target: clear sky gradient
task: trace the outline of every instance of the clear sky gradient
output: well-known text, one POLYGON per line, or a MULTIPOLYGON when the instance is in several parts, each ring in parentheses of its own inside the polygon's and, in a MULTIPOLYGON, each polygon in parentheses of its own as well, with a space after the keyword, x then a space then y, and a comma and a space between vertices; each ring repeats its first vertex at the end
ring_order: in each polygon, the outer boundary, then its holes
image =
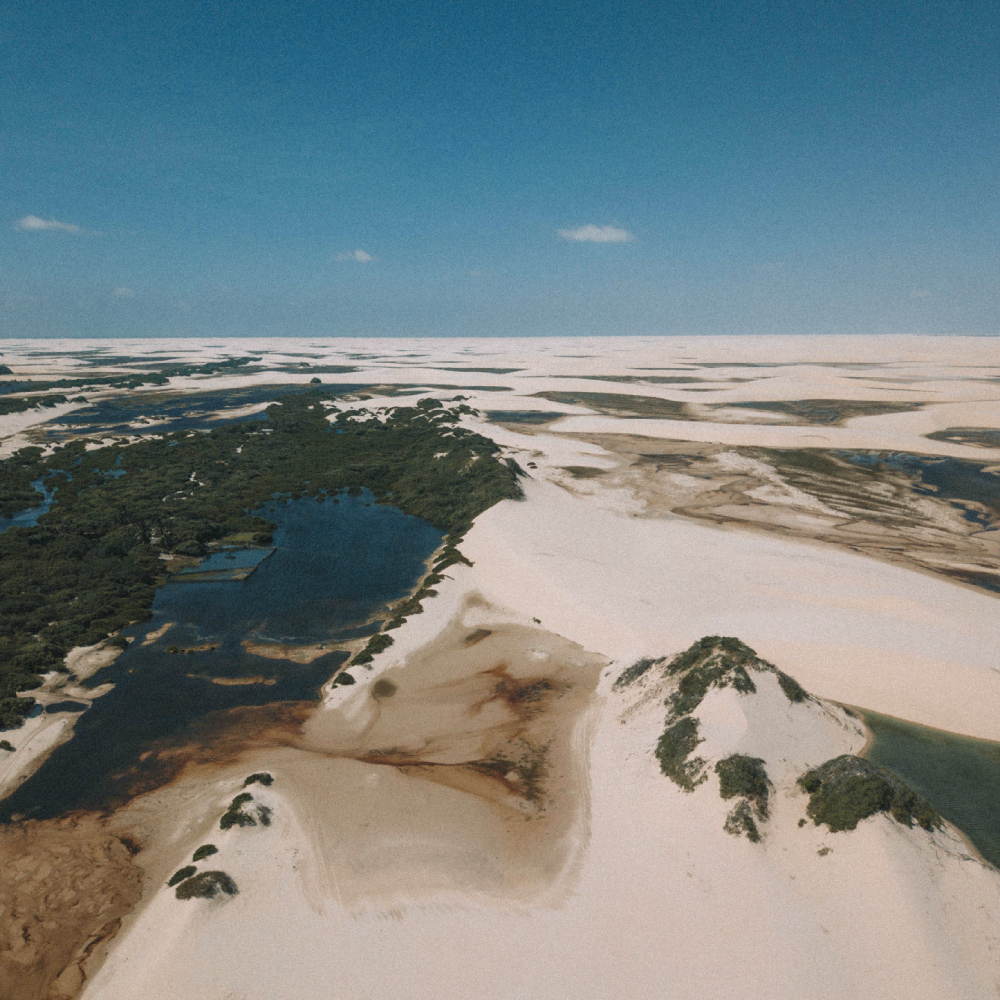
POLYGON ((997 334, 1000 330, 1000 10, 994 0, 959 2, 690 2, 289 0, 136 2, 132 0, 9 0, 0 29, 0 336, 441 335, 853 333, 997 334))

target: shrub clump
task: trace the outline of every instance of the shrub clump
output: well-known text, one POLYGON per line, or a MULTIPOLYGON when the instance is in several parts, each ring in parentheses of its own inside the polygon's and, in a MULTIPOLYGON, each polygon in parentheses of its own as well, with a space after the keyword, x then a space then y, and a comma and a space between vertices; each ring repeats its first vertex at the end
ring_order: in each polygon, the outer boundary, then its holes
POLYGON ((243 811, 243 805, 252 800, 252 795, 248 793, 241 793, 234 798, 227 810, 220 819, 220 830, 227 830, 234 826, 246 827, 256 825, 256 821, 250 814, 243 811))
POLYGON ((647 658, 641 659, 624 670, 615 681, 612 686, 612 690, 621 690, 633 683, 646 673, 652 667, 661 664, 666 661, 666 657, 661 657, 657 659, 647 658))
POLYGON ((0 741, 0 749, 12 752, 16 749, 8 740, 4 739, 0 741))
POLYGON ((760 842, 761 836, 753 815, 753 811, 746 799, 741 799, 728 815, 724 825, 724 831, 737 837, 744 833, 752 843, 760 842))
POLYGON ((176 897, 183 900, 195 898, 214 898, 221 892, 227 895, 232 896, 238 893, 237 885, 229 875, 222 871, 213 870, 204 872, 186 880, 179 885, 176 890, 176 897))
POLYGON ((740 795, 751 803, 760 818, 766 819, 768 814, 768 798, 771 785, 766 772, 763 759, 739 754, 733 754, 717 762, 715 770, 720 780, 720 796, 726 800, 740 795))
POLYGON ((171 876, 167 883, 167 887, 172 887, 194 875, 198 869, 193 865, 188 865, 180 869, 171 876))
POLYGON ((691 753, 704 740, 698 736, 699 720, 689 716, 668 727, 659 738, 655 752, 663 774, 667 776, 685 791, 691 792, 699 784, 706 780, 704 772, 706 762, 700 757, 690 758, 691 753))
POLYGON ((941 825, 941 817, 929 804, 892 773, 863 758, 852 755, 842 755, 808 771, 797 780, 800 787, 810 795, 806 811, 816 826, 826 822, 831 832, 855 829, 859 821, 879 812, 887 812, 899 823, 911 827, 915 821, 923 828, 929 831, 941 825))
POLYGON ((193 853, 192 860, 196 862, 215 854, 218 853, 218 848, 212 844, 206 844, 201 846, 193 853))
POLYGON ((378 633, 370 638, 365 648, 352 659, 351 664, 366 664, 371 662, 376 655, 392 645, 394 641, 392 637, 383 633, 378 633))
POLYGON ((800 703, 806 700, 808 695, 804 688, 793 678, 779 670, 776 670, 779 686, 791 703, 800 703))
POLYGON ((257 783, 258 783, 264 786, 270 786, 273 782, 273 777, 270 773, 264 772, 258 772, 247 777, 244 782, 244 787, 257 783))
POLYGON ((774 673, 784 694, 793 703, 805 701, 808 695, 798 682, 758 656, 754 650, 735 637, 707 636, 697 641, 668 664, 666 670, 670 676, 682 675, 677 691, 667 701, 674 719, 694 711, 712 687, 724 688, 731 685, 741 694, 756 693, 756 687, 747 670, 774 673))
POLYGON ((725 832, 738 836, 744 833, 752 843, 758 843, 762 838, 753 814, 762 821, 768 818, 768 798, 771 785, 766 772, 763 759, 739 754, 733 754, 717 762, 715 769, 720 781, 720 794, 723 799, 741 797, 728 815, 724 827, 725 832))

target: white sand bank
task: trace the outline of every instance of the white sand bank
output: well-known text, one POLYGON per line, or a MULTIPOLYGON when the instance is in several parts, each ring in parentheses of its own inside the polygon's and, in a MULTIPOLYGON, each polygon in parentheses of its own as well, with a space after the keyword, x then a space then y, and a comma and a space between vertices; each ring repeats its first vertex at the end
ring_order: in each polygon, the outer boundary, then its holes
POLYGON ((995 597, 826 547, 740 533, 679 520, 633 519, 603 511, 552 486, 529 481, 525 503, 504 502, 481 516, 463 549, 483 570, 479 585, 487 599, 540 618, 545 627, 619 659, 679 650, 705 634, 735 635, 777 663, 815 694, 936 727, 985 738, 1000 739, 1000 661, 1000 624, 995 597))

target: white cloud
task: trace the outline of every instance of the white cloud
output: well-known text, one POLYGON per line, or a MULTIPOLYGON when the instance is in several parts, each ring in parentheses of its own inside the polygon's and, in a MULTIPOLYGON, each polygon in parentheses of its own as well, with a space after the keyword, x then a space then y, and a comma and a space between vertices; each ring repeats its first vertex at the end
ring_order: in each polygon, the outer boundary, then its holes
POLYGON ((336 260, 341 261, 345 261, 352 260, 361 263, 367 263, 376 259, 361 249, 357 249, 353 251, 342 253, 336 255, 336 260))
POLYGON ((914 289, 910 294, 910 298, 927 298, 932 296, 932 294, 929 290, 923 289, 914 289))
POLYGON ((592 224, 588 224, 572 229, 565 229, 557 230, 557 234, 565 240, 583 242, 604 242, 617 243, 634 241, 635 237, 628 231, 613 225, 599 226, 592 224))
POLYGON ((55 230, 79 234, 85 232, 82 228, 73 224, 66 223, 51 219, 45 219, 32 215, 26 215, 15 223, 16 228, 23 231, 36 231, 55 230))
POLYGON ((116 298, 131 299, 135 298, 135 293, 132 289, 125 287, 117 287, 113 290, 113 294, 116 298))

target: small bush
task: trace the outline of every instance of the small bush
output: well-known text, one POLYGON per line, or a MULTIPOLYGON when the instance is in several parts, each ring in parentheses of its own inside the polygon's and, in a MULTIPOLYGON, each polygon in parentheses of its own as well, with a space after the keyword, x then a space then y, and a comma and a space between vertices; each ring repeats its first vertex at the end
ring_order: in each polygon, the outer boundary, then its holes
POLYGON ((699 721, 689 716, 667 728, 659 738, 655 753, 661 767, 661 771, 684 790, 690 792, 707 778, 704 774, 705 761, 701 758, 689 759, 690 755, 703 740, 698 736, 699 721))
POLYGON ((16 749, 8 740, 4 739, 0 741, 0 750, 3 750, 12 752, 16 749))
POLYGON ((659 659, 643 658, 624 670, 615 681, 612 686, 613 690, 620 690, 633 683, 646 673, 650 668, 665 661, 666 657, 660 657, 659 659))
POLYGON ((272 810, 268 807, 263 805, 258 805, 256 810, 258 819, 262 826, 269 827, 271 823, 272 810))
POLYGON ((879 812, 888 812, 899 823, 911 827, 915 821, 928 832, 941 824, 941 818, 935 810, 895 775, 865 759, 851 755, 843 755, 807 772, 798 779, 798 784, 811 796, 806 811, 816 826, 826 822, 831 832, 855 829, 859 821, 879 812))
POLYGON ((196 849, 191 859, 196 862, 219 852, 216 846, 211 844, 205 844, 196 849))
POLYGON ((749 840, 753 843, 760 842, 761 836, 749 804, 746 799, 742 799, 729 813, 724 825, 725 832, 738 836, 745 833, 749 840))
POLYGON ((251 826, 256 826, 256 822, 252 816, 241 809, 243 805, 253 799, 249 793, 241 793, 235 797, 225 813, 220 820, 220 830, 227 830, 234 826, 246 827, 251 826))
POLYGON ((334 681, 334 685, 352 685, 356 683, 355 678, 350 673, 343 671, 337 675, 334 681))
POLYGON ((214 898, 221 892, 231 896, 237 894, 238 889, 233 879, 226 873, 222 871, 208 871, 188 879, 180 884, 176 890, 176 898, 183 900, 197 898, 214 898))
POLYGON ((724 800, 740 796, 753 805, 760 819, 766 819, 768 814, 768 800, 770 784, 764 765, 764 759, 738 754, 734 754, 717 762, 714 768, 720 779, 720 795, 724 800))
POLYGON ((778 682, 783 692, 791 703, 799 703, 805 701, 808 696, 804 688, 793 678, 779 670, 777 673, 778 682))
POLYGON ((352 664, 361 664, 370 663, 376 654, 380 653, 393 644, 394 641, 392 637, 383 633, 379 633, 370 638, 365 648, 354 657, 351 662, 352 664))
POLYGON ((272 775, 266 772, 258 772, 247 777, 244 782, 244 787, 257 783, 258 783, 264 786, 269 786, 273 783, 273 779, 272 775))
POLYGON ((167 887, 172 887, 194 875, 198 869, 193 865, 188 865, 180 869, 171 876, 167 883, 167 887))
POLYGON ((742 664, 732 662, 725 658, 720 658, 721 662, 710 661, 703 665, 689 669, 681 679, 677 690, 667 701, 674 719, 689 714, 697 708, 711 687, 724 688, 731 684, 741 694, 756 693, 756 687, 742 664))

